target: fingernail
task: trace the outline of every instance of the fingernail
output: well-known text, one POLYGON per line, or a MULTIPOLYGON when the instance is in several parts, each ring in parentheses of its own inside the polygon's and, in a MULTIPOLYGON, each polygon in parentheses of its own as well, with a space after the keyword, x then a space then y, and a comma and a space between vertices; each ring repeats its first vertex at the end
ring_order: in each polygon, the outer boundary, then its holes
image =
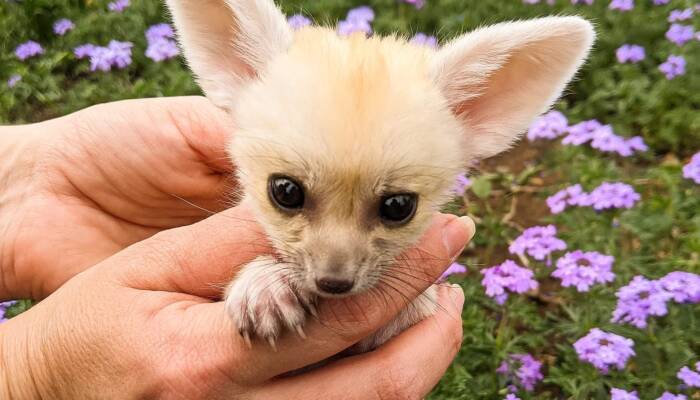
POLYGON ((464 292, 461 286, 456 284, 450 284, 450 288, 449 293, 450 298, 458 304, 463 305, 465 300, 464 292))
POLYGON ((445 227, 443 231, 443 242, 449 256, 453 259, 460 255, 468 242, 475 235, 475 225, 472 219, 466 216, 462 216, 449 222, 445 227))

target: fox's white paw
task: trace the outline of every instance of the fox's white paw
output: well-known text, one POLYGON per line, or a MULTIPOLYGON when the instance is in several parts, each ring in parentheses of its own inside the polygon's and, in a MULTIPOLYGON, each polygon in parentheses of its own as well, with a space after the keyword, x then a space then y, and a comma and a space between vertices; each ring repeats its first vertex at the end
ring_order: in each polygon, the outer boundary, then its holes
POLYGON ((312 297, 292 287, 289 277, 292 273, 287 265, 278 263, 268 255, 258 258, 244 267, 227 289, 225 303, 227 312, 233 320, 236 329, 250 347, 251 339, 256 337, 264 339, 274 348, 276 340, 285 328, 298 333, 301 337, 305 337, 302 325, 305 321, 307 312, 315 314, 315 310, 312 297))

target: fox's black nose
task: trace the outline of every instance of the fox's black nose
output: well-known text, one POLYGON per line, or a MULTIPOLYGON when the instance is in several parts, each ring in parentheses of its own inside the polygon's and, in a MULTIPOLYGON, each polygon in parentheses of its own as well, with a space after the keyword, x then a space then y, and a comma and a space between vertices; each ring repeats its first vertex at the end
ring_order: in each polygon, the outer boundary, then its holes
POLYGON ((321 278, 316 280, 316 284, 319 290, 331 294, 341 294, 346 293, 351 290, 354 285, 354 281, 346 280, 325 278, 321 278))

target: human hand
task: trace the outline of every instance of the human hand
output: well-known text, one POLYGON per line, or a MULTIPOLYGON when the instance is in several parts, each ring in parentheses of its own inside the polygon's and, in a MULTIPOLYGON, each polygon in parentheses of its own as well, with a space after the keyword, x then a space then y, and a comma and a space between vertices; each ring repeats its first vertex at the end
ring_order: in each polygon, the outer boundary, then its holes
MULTIPOLYGON (((44 298, 76 274, 132 244, 163 230, 196 222, 210 213, 193 205, 217 212, 227 207, 226 200, 236 188, 230 178, 232 167, 224 151, 227 135, 232 129, 232 123, 225 114, 201 96, 134 100, 98 105, 61 118, 32 125, 4 128, 9 134, 22 140, 22 172, 19 178, 9 180, 11 187, 3 187, 0 196, 0 255, 0 298, 44 298)), ((3 169, 21 168, 0 162, 0 183, 3 169)))
POLYGON ((443 284, 437 314, 409 329, 373 352, 349 357, 296 376, 280 377, 284 373, 324 360, 359 341, 391 320, 403 306, 436 280, 473 235, 474 227, 453 216, 438 215, 416 248, 410 249, 401 258, 409 270, 400 293, 380 285, 373 291, 349 298, 321 300, 318 320, 308 321, 305 340, 289 332, 281 338, 276 352, 264 342, 254 342, 250 349, 234 330, 221 302, 211 301, 220 295, 220 286, 229 281, 239 266, 270 250, 263 233, 248 211, 238 206, 190 226, 165 231, 132 246, 80 274, 30 310, 0 326, 0 397, 28 399, 120 398, 245 399, 306 398, 382 399, 391 398, 422 398, 440 378, 460 347, 462 324, 460 314, 464 298, 462 291, 443 284), (409 260, 421 261, 420 267, 409 260))

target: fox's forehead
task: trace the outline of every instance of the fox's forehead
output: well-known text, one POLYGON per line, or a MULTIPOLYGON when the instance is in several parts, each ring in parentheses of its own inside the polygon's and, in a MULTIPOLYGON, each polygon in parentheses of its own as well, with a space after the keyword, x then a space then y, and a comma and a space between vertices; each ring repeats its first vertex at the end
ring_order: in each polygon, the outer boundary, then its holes
POLYGON ((237 158, 245 158, 261 152, 269 154, 264 168, 254 161, 256 169, 276 169, 280 172, 300 175, 310 182, 329 187, 328 180, 339 179, 345 182, 353 181, 365 188, 376 190, 415 186, 419 184, 416 176, 421 174, 449 180, 463 162, 460 127, 429 74, 429 63, 433 50, 409 44, 398 38, 366 38, 359 34, 345 39, 324 28, 308 28, 298 31, 290 51, 272 61, 259 80, 245 89, 239 102, 237 117, 243 135, 235 140, 233 150, 237 158))

